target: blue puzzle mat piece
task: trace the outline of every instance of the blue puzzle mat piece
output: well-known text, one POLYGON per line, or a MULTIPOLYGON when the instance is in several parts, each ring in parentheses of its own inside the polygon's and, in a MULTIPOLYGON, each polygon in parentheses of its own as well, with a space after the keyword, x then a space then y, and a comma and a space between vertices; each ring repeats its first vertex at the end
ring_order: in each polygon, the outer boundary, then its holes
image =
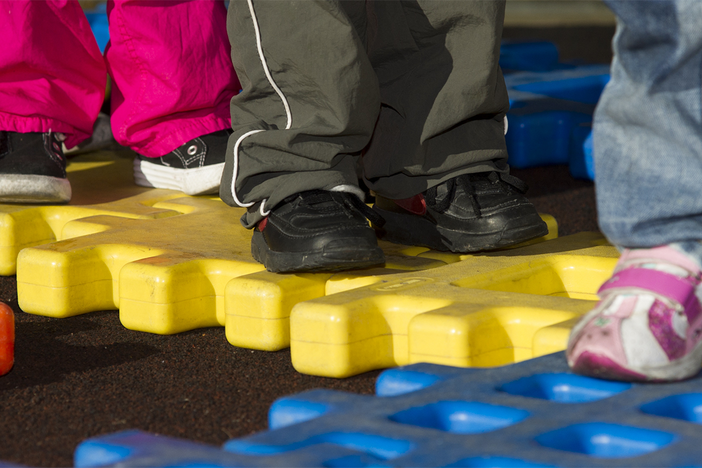
POLYGON ((106 11, 106 3, 101 3, 94 10, 85 12, 85 14, 101 53, 104 53, 106 46, 109 41, 109 26, 106 11))
POLYGON ((509 73, 517 71, 528 71, 541 72, 572 68, 573 65, 560 63, 559 52, 557 47, 554 43, 545 41, 531 41, 527 42, 521 41, 517 42, 506 40, 501 42, 499 63, 503 73, 509 73))
POLYGON ((574 128, 571 137, 569 153, 569 162, 571 175, 576 178, 594 180, 594 165, 592 127, 591 123, 586 123, 574 128))
POLYGON ((160 436, 136 430, 129 430, 88 440, 80 444, 74 453, 75 467, 127 466, 132 467, 221 467, 243 466, 238 463, 241 458, 223 451, 217 447, 193 442, 181 439, 160 436))
POLYGON ((572 63, 561 63, 556 45, 550 42, 515 42, 503 41, 500 50, 500 64, 506 77, 511 107, 508 117, 511 129, 506 138, 511 166, 519 168, 555 164, 569 164, 571 173, 576 178, 594 180, 591 127, 594 108, 604 87, 609 79, 609 66, 582 66, 572 63))
POLYGON ((417 364, 382 372, 376 384, 377 397, 325 390, 313 390, 275 401, 269 412, 270 430, 224 443, 223 449, 132 431, 87 440, 76 450, 76 467, 113 466, 314 466, 337 467, 347 466, 528 467, 679 467, 702 466, 700 451, 702 440, 702 377, 675 384, 633 384, 605 381, 570 374, 562 352, 500 368, 455 368, 429 364, 417 364))
POLYGON ((597 101, 609 79, 609 65, 587 65, 565 70, 545 72, 524 72, 505 75, 510 100, 509 129, 506 138, 510 164, 514 167, 521 168, 554 164, 569 164, 573 175, 579 178, 593 179, 591 143, 590 137, 592 117, 597 101))
MULTIPOLYGON (((294 447, 294 453, 275 453, 271 455, 249 454, 244 455, 231 453, 214 446, 210 446, 176 438, 160 436, 136 430, 131 430, 87 440, 78 446, 74 456, 75 466, 80 468, 135 467, 166 468, 176 467, 183 468, 256 467, 315 467, 372 466, 378 458, 367 456, 354 447, 348 448, 334 444, 334 435, 327 435, 329 442, 318 440, 308 446, 294 447)), ((360 446, 364 446, 365 440, 361 439, 357 442, 360 446)))

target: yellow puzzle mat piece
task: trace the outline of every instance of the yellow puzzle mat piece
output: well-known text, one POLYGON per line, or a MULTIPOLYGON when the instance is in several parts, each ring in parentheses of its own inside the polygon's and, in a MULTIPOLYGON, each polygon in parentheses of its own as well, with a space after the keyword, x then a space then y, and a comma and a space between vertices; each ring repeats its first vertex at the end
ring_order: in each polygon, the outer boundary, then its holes
POLYGON ((134 185, 132 175, 132 161, 133 153, 125 151, 121 153, 111 152, 98 152, 76 158, 69 163, 67 170, 73 189, 73 197, 69 205, 22 205, 0 204, 0 276, 14 275, 16 271, 16 261, 19 251, 24 248, 48 243, 66 238, 62 228, 70 221, 100 214, 137 219, 152 219, 176 215, 180 213, 153 207, 156 202, 183 196, 177 192, 144 188, 134 185))
POLYGON ((293 366, 301 373, 333 377, 345 377, 371 370, 419 362, 427 362, 457 366, 497 366, 524 360, 562 350, 566 347, 569 332, 580 316, 592 308, 597 298, 596 290, 611 275, 620 254, 598 233, 581 233, 510 251, 465 257, 462 261, 438 268, 376 277, 372 285, 297 303, 290 314, 291 353, 293 366))
MULTIPOLYGON (((277 350, 290 345, 290 312, 297 304, 354 289, 393 281, 405 271, 443 270, 450 264, 461 264, 491 257, 450 254, 380 242, 388 258, 385 268, 342 274, 277 275, 266 272, 250 255, 250 232, 241 228, 238 219, 244 211, 229 207, 216 198, 183 196, 180 192, 140 188, 133 185, 131 159, 117 157, 108 153, 99 153, 72 161, 68 173, 75 193, 72 204, 64 206, 34 206, 0 205, 0 240, 8 252, 21 252, 17 258, 17 281, 20 306, 27 312, 55 317, 65 317, 97 310, 119 309, 121 322, 128 328, 145 332, 169 334, 206 326, 225 326, 227 338, 233 345, 266 350, 277 350)), ((550 229, 549 235, 535 242, 551 239, 557 235, 557 225, 552 217, 544 215, 550 229)), ((4 274, 12 274, 15 258, 3 260, 4 274)), ((521 248, 503 251, 495 256, 513 257, 521 248)), ((426 312, 417 302, 408 311, 426 312)))

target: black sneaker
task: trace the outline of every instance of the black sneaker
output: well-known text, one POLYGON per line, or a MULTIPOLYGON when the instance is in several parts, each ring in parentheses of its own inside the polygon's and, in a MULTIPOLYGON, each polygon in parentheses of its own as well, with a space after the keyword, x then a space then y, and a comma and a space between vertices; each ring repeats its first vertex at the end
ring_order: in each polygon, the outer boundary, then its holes
POLYGON ((275 207, 266 218, 255 227, 252 239, 252 254, 255 259, 266 266, 267 270, 277 273, 335 271, 367 268, 384 264, 384 254, 378 245, 375 232, 369 225, 368 219, 379 225, 384 221, 354 195, 349 193, 314 190, 302 192, 289 197, 275 207))
POLYGON ((526 184, 516 177, 504 173, 490 172, 458 176, 409 199, 391 200, 377 195, 373 209, 385 219, 385 226, 374 226, 380 238, 405 245, 428 247, 435 250, 462 253, 495 249, 509 246, 546 235, 548 231, 546 223, 542 221, 535 208, 523 195, 527 189, 526 184))
POLYGON ((6 131, 0 131, 0 203, 67 203, 71 197, 71 187, 66 174, 66 159, 62 151, 60 139, 56 133, 21 133, 6 131))
POLYGON ((214 193, 218 192, 223 171, 228 140, 231 130, 221 130, 190 140, 166 155, 156 158, 148 158, 139 154, 134 161, 134 174, 135 184, 142 186, 178 190, 190 195, 196 195, 214 193))

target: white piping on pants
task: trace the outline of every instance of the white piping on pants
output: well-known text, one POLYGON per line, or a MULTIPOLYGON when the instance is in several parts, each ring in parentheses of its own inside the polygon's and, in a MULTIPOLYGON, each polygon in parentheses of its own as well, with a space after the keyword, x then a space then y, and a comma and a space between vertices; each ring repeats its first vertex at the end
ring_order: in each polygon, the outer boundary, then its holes
POLYGON ((234 158, 234 164, 231 187, 231 192, 234 200, 237 205, 243 207, 248 208, 254 204, 253 202, 248 203, 244 203, 239 200, 236 194, 235 190, 235 186, 236 180, 238 173, 238 150, 241 143, 244 139, 253 134, 265 131, 260 129, 258 130, 253 130, 248 132, 243 135, 236 141, 233 152, 234 158))
MULTIPOLYGON (((255 32, 257 48, 262 67, 270 85, 275 91, 283 103, 287 119, 285 130, 291 129, 292 123, 292 116, 289 104, 285 96, 275 82, 270 72, 265 56, 263 52, 261 36, 257 18, 253 5, 253 0, 247 0, 255 32)), ((247 208, 255 203, 243 203, 239 201, 235 190, 236 180, 238 173, 238 165, 239 161, 238 154, 239 147, 244 139, 251 135, 265 130, 252 130, 241 136, 237 141, 234 147, 234 167, 231 188, 231 192, 234 200, 237 205, 247 208)), ((265 208, 266 199, 261 202, 260 210, 260 214, 265 217, 270 213, 270 210, 266 211, 265 208)))

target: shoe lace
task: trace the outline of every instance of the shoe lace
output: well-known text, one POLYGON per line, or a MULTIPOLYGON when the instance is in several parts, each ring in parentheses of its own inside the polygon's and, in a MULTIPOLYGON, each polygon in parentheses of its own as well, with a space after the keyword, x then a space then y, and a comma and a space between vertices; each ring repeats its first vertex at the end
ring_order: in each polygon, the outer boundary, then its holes
MULTIPOLYGON (((474 183, 474 179, 486 177, 484 173, 477 174, 465 174, 445 181, 447 192, 443 198, 438 199, 438 185, 426 190, 425 201, 437 211, 442 213, 450 207, 454 200, 456 188, 460 186, 464 188, 464 192, 468 195, 474 212, 478 218, 482 217, 481 210, 477 200, 474 183)), ((528 189, 528 185, 520 179, 507 173, 499 173, 494 171, 487 174, 487 178, 493 185, 502 182, 512 187, 524 195, 528 189)))
POLYGON ((385 219, 375 211, 369 207, 355 195, 347 192, 338 192, 318 190, 313 190, 300 193, 290 198, 300 196, 301 204, 305 204, 309 206, 322 203, 327 203, 331 200, 348 208, 359 212, 370 221, 381 228, 385 223, 385 219))

